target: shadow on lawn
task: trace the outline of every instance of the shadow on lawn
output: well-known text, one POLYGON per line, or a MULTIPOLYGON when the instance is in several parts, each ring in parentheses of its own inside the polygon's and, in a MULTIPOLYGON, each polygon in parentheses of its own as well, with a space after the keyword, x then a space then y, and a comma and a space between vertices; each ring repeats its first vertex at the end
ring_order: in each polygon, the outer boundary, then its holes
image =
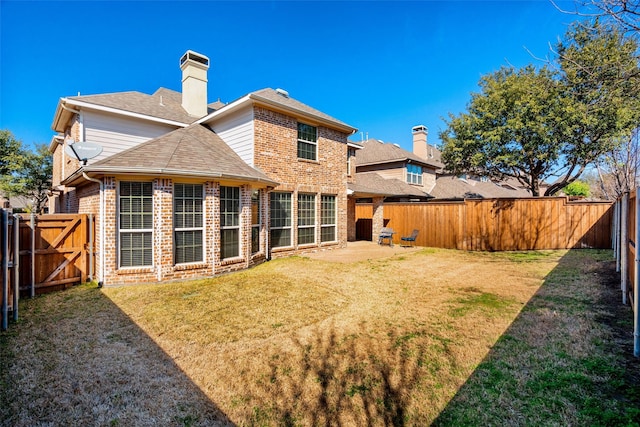
POLYGON ((21 301, 21 322, 11 326, 10 332, 0 336, 1 373, 0 410, 0 426, 70 425, 203 426, 234 425, 155 342, 115 305, 95 287, 84 285, 58 293, 21 301))
POLYGON ((571 250, 563 257, 538 290, 434 422, 435 426, 484 425, 638 425, 640 421, 640 365, 632 355, 632 315, 630 307, 622 305, 619 277, 609 251, 571 250))
MULTIPOLYGON (((295 340, 296 353, 302 359, 283 364, 278 358, 273 358, 270 365, 271 375, 268 384, 263 391, 265 395, 276 399, 270 409, 270 418, 278 420, 275 424, 288 426, 301 425, 324 425, 329 426, 352 425, 384 425, 403 426, 411 416, 406 411, 410 404, 412 390, 419 385, 422 369, 421 361, 425 359, 425 348, 413 341, 418 335, 409 333, 402 335, 391 332, 380 338, 370 336, 362 326, 359 332, 345 337, 339 337, 333 326, 324 330, 316 330, 310 340, 295 340), (287 375, 290 368, 295 371, 300 370, 302 374, 287 375)), ((260 401, 265 401, 264 396, 259 396, 260 401)), ((410 425, 417 425, 414 418, 410 425)))

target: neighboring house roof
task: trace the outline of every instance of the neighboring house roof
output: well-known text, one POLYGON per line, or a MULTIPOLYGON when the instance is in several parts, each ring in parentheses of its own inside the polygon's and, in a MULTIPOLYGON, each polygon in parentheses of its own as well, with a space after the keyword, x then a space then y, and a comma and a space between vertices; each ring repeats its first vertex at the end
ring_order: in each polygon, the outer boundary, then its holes
POLYGON ((432 165, 437 167, 439 171, 443 170, 445 166, 442 160, 442 155, 441 151, 432 145, 428 144, 427 147, 427 151, 428 155, 427 159, 428 163, 432 165))
POLYGON ((437 177, 435 187, 429 192, 432 196, 438 199, 491 198, 514 198, 531 197, 530 193, 523 189, 511 189, 505 188, 490 181, 484 181, 472 179, 463 179, 456 176, 448 175, 437 177))
POLYGON ((248 165, 215 133, 203 125, 195 124, 181 128, 159 137, 149 140, 134 147, 82 168, 77 171, 64 181, 64 185, 73 185, 81 180, 83 171, 90 176, 109 174, 130 174, 160 176, 166 177, 175 176, 225 179, 259 183, 272 186, 279 184, 260 171, 248 165))
POLYGON ((7 203, 8 207, 18 209, 24 209, 29 207, 33 205, 33 201, 28 198, 24 196, 13 196, 7 197, 2 193, 0 193, 0 200, 2 204, 0 208, 4 208, 7 203))
POLYGON ((370 139, 363 142, 363 147, 356 152, 356 166, 364 166, 381 164, 399 162, 408 162, 428 166, 432 168, 439 168, 439 166, 432 162, 402 148, 395 144, 385 143, 375 139, 370 139))
POLYGON ((267 88, 252 92, 238 99, 227 104, 199 120, 198 123, 209 123, 246 105, 252 103, 265 106, 298 116, 307 117, 311 120, 339 130, 348 133, 354 133, 356 128, 290 97, 287 92, 279 89, 267 88))
POLYGON ((357 197, 374 197, 378 196, 389 197, 410 197, 431 198, 432 196, 416 187, 397 179, 386 179, 374 172, 361 172, 355 174, 355 179, 353 183, 348 183, 347 187, 350 195, 357 197))

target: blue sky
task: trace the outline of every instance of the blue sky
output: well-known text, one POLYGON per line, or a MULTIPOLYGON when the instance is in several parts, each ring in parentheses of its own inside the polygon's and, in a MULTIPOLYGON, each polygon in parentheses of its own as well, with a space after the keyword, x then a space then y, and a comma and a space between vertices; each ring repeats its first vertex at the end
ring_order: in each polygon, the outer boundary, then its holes
MULTIPOLYGON (((464 111, 471 92, 476 91, 479 78, 508 64, 518 67, 538 62, 533 56, 545 57, 574 17, 560 12, 548 1, 448 1, 376 2, 300 1, 219 2, 215 1, 178 2, 168 1, 57 2, 14 1, 0 0, 0 129, 8 129, 26 144, 50 142, 53 132, 50 127, 59 97, 135 90, 151 94, 159 87, 181 90, 179 58, 189 48, 210 57, 208 100, 228 102, 264 87, 285 88, 292 97, 360 129, 351 139, 361 140, 361 133, 411 150, 411 127, 422 123, 429 128, 429 142, 438 144, 438 133, 445 128, 444 117, 464 111)), ((563 2, 566 9, 574 3, 563 2)))

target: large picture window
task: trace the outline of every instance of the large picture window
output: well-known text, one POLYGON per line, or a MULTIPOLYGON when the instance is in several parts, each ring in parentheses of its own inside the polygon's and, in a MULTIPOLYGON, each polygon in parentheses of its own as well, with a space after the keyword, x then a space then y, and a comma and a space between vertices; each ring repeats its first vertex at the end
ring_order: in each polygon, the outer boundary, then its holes
POLYGON ((302 123, 298 123, 298 138, 297 155, 299 159, 317 160, 317 128, 313 126, 302 123))
POLYGON ((132 182, 122 181, 119 185, 118 205, 119 215, 119 267, 132 267, 151 266, 153 262, 152 232, 153 228, 153 188, 151 182, 132 182))
POLYGON ((407 172, 407 183, 412 184, 423 185, 423 173, 422 166, 412 164, 408 164, 406 168, 407 172))
POLYGON ((221 236, 221 259, 239 256, 240 252, 240 187, 228 187, 220 186, 220 214, 221 236))
POLYGON ((315 205, 316 199, 314 194, 298 194, 298 245, 309 244, 313 244, 316 240, 315 236, 316 226, 316 207, 315 205))
POLYGON ((260 251, 260 231, 261 225, 260 214, 261 208, 260 191, 256 190, 252 192, 251 203, 251 220, 252 224, 251 233, 251 253, 254 254, 260 251))
POLYGON ((174 184, 174 262, 178 264, 182 263, 203 262, 203 186, 194 184, 174 184))
POLYGON ((286 193, 272 192, 270 195, 270 244, 272 248, 281 247, 286 247, 291 246, 292 206, 291 193, 286 193))
POLYGON ((321 195, 321 242, 333 242, 337 240, 336 235, 336 225, 337 221, 336 216, 336 196, 332 195, 321 195))

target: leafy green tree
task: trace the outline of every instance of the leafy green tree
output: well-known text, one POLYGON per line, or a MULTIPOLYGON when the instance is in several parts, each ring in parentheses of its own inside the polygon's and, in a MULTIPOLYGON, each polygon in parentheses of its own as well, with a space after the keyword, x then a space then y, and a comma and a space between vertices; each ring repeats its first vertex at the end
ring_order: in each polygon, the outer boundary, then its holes
POLYGON ((23 196, 31 202, 30 210, 41 214, 45 206, 48 198, 47 193, 51 187, 52 169, 52 157, 46 145, 37 145, 35 152, 25 149, 20 141, 15 139, 10 131, 0 131, 0 163, 3 173, 0 179, 0 191, 6 196, 23 196))
POLYGON ((521 69, 505 68, 481 78, 480 93, 473 94, 465 112, 457 116, 450 115, 446 130, 440 134, 443 145, 443 160, 448 170, 457 173, 466 172, 498 179, 512 177, 518 180, 536 196, 540 195, 540 182, 554 180, 544 195, 552 195, 580 177, 586 167, 614 148, 622 135, 628 135, 640 119, 639 67, 635 53, 638 47, 634 40, 625 38, 612 27, 600 25, 596 20, 591 26, 574 24, 570 27, 563 41, 558 44, 556 70, 545 66, 537 69, 530 65, 521 69))
POLYGON ((562 191, 568 196, 573 196, 588 197, 590 194, 590 188, 589 184, 585 182, 580 180, 576 180, 566 186, 562 191))
POLYGON ((539 196, 539 184, 553 174, 561 153, 561 142, 564 136, 563 119, 564 105, 559 85, 552 72, 545 67, 538 70, 531 65, 522 69, 504 68, 492 74, 482 77, 480 84, 481 92, 473 94, 467 112, 456 117, 451 114, 448 128, 440 134, 443 144, 442 158, 448 170, 456 174, 466 172, 496 179, 515 178, 531 191, 534 196, 539 196))
POLYGON ((588 164, 594 164, 604 155, 617 149, 623 139, 628 137, 640 122, 640 70, 637 57, 638 45, 634 39, 626 38, 617 28, 594 21, 592 25, 576 24, 571 26, 564 41, 558 44, 558 61, 561 71, 562 95, 567 102, 566 117, 569 131, 564 142, 562 152, 565 163, 564 174, 548 188, 547 194, 553 194, 580 176, 588 164))
POLYGON ((22 153, 23 153, 21 141, 17 140, 9 130, 0 130, 0 177, 5 177, 12 174, 20 168, 22 160, 22 153))

